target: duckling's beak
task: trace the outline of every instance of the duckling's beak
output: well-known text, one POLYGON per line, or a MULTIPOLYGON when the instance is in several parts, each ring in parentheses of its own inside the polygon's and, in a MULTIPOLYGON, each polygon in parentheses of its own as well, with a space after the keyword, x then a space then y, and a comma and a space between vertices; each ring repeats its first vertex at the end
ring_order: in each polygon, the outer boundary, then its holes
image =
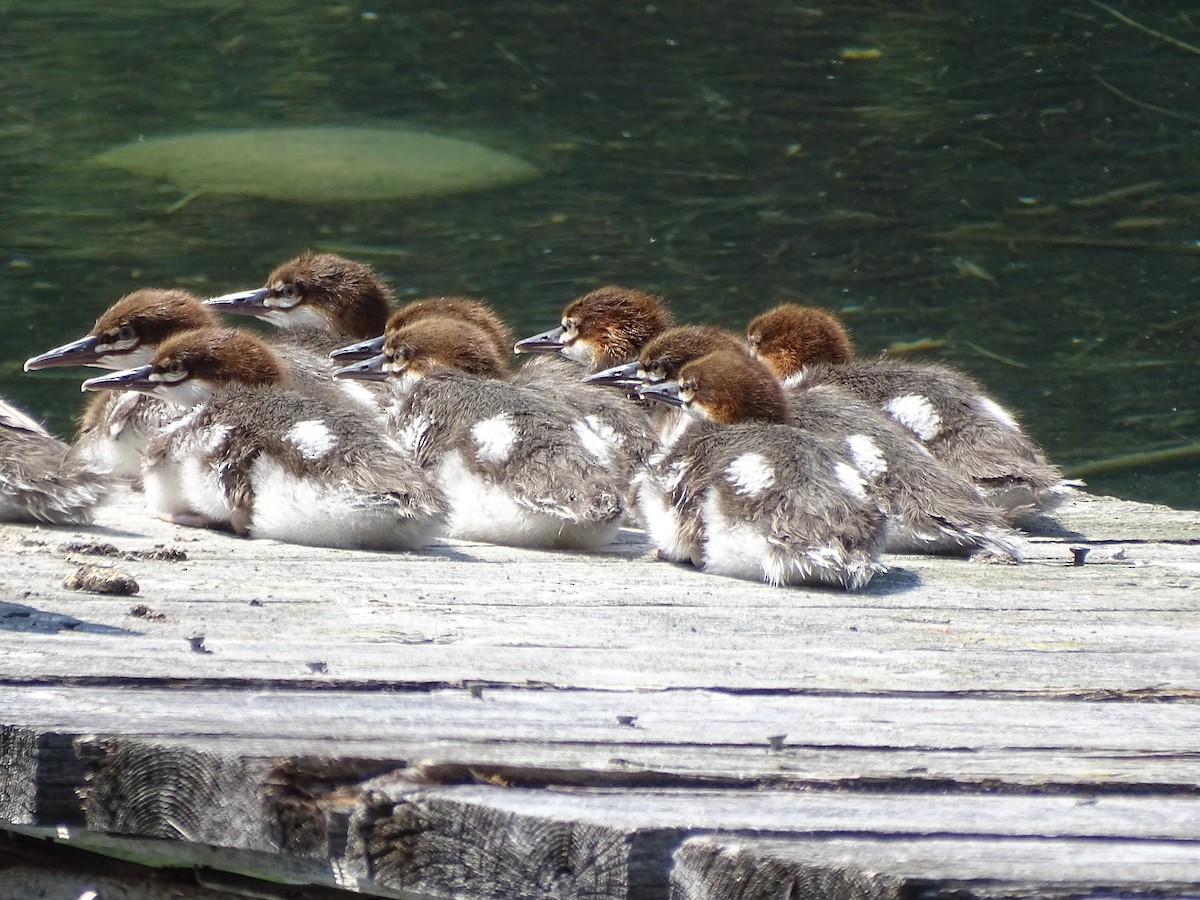
POLYGON ((383 354, 378 354, 370 358, 359 361, 334 371, 333 375, 334 379, 343 379, 380 382, 388 380, 389 376, 384 367, 387 357, 383 354))
POLYGON ((344 364, 368 359, 377 355, 382 351, 386 336, 381 335, 377 337, 334 350, 329 355, 330 359, 344 364))
POLYGON ((643 384, 637 388, 638 397, 678 407, 684 406, 684 402, 680 395, 680 387, 677 381, 665 381, 649 384, 643 384))
POLYGON ((30 358, 24 364, 24 371, 30 371, 52 367, 71 366, 98 365, 101 358, 107 354, 107 350, 100 351, 100 336, 90 335, 30 358))
POLYGON ((81 385, 81 391, 116 390, 133 390, 145 393, 153 393, 162 384, 152 380, 153 366, 145 365, 140 367, 124 370, 86 380, 81 385))
POLYGON ((514 347, 515 354, 538 352, 557 352, 562 350, 564 346, 562 339, 564 329, 560 326, 548 331, 517 341, 514 347))
POLYGON ((257 316, 269 312, 271 308, 265 303, 270 291, 266 287, 226 294, 204 300, 205 305, 218 310, 222 312, 257 316))
POLYGON ((612 367, 589 375, 583 378, 584 383, 619 387, 630 390, 634 390, 641 386, 642 382, 638 375, 640 364, 637 360, 629 363, 612 367))

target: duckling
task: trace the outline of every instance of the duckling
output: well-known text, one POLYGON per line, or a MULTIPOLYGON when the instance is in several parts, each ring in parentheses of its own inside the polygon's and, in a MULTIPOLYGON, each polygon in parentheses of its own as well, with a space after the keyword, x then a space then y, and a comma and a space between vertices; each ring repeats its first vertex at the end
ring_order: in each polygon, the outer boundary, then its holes
MULTIPOLYGON (((975 486, 940 463, 907 431, 881 411, 836 385, 800 385, 785 387, 788 410, 786 423, 809 433, 840 441, 845 445, 888 518, 886 549, 892 552, 944 553, 983 551, 982 560, 1014 561, 1020 558, 1019 537, 1007 527, 998 511, 988 504, 975 486)), ((748 348, 733 332, 710 326, 684 326, 666 330, 645 346, 636 363, 635 377, 644 385, 678 378, 684 364, 717 350, 748 354, 748 348)), ((666 436, 679 418, 677 409, 676 418, 660 417, 659 433, 666 436)), ((608 372, 619 373, 621 366, 608 372)))
MULTIPOLYGON (((413 301, 390 315, 384 331, 396 331, 422 318, 433 317, 445 317, 465 320, 478 327, 488 334, 495 343, 499 353, 505 354, 512 343, 511 332, 501 318, 481 300, 462 296, 446 296, 425 298, 413 301)), ((342 365, 371 358, 382 351, 386 335, 381 334, 376 337, 336 349, 329 354, 334 362, 342 365)))
POLYGON ((684 325, 666 328, 637 348, 632 360, 594 373, 584 378, 585 383, 612 385, 634 390, 643 384, 666 380, 675 380, 684 364, 719 349, 745 350, 745 344, 735 333, 727 329, 710 325, 684 325))
POLYGON ((884 542, 885 516, 867 491, 866 481, 844 444, 788 426, 787 400, 770 371, 741 351, 719 350, 684 365, 678 380, 647 384, 640 389, 645 398, 683 407, 690 415, 686 427, 677 430, 650 472, 640 478, 639 495, 643 519, 661 557, 678 562, 690 561, 704 571, 779 584, 831 585, 853 590, 865 586, 875 574, 886 570, 878 558, 884 542))
MULTIPOLYGON (((683 365, 719 349, 745 352, 745 345, 735 333, 724 328, 708 325, 686 325, 667 328, 646 343, 632 361, 596 372, 584 378, 584 383, 617 387, 636 397, 641 386, 668 380, 676 380, 683 365)), ((687 418, 687 414, 680 408, 664 403, 650 403, 646 411, 653 431, 660 441, 667 440, 671 431, 687 418)))
POLYGON ((513 342, 511 330, 495 311, 481 300, 463 296, 446 296, 419 299, 408 303, 389 317, 386 330, 397 331, 418 320, 433 317, 463 320, 483 331, 494 345, 497 354, 506 357, 513 342))
POLYGON ((1059 505, 1078 482, 1067 481, 1039 447, 1024 434, 1014 415, 965 374, 944 366, 886 359, 854 360, 850 339, 839 319, 824 311, 785 303, 755 318, 746 329, 751 348, 785 383, 806 385, 831 384, 841 386, 879 407, 914 434, 931 453, 956 472, 976 484, 989 502, 996 506, 1011 524, 1032 512, 1050 510, 1059 505))
POLYGON ((207 305, 222 312, 255 316, 281 329, 281 341, 325 354, 353 339, 369 339, 382 334, 394 300, 390 290, 369 266, 334 254, 307 252, 273 269, 263 287, 226 294, 206 300, 207 305))
MULTIPOLYGON (((118 370, 148 364, 157 345, 170 335, 191 329, 218 325, 216 316, 195 295, 180 289, 143 288, 123 296, 102 313, 86 336, 27 359, 24 365, 25 372, 60 366, 90 366, 118 370)), ((171 402, 135 393, 105 392, 88 401, 80 417, 71 456, 81 464, 126 479, 138 479, 144 450, 152 436, 184 412, 171 402)))
POLYGON ((614 467, 614 449, 572 408, 534 388, 505 381, 507 361, 487 331, 461 318, 425 317, 388 332, 382 355, 340 369, 335 378, 386 379, 396 394, 389 412, 389 429, 437 478, 451 501, 449 535, 463 539, 526 547, 597 549, 614 538, 623 510, 624 481, 614 467))
POLYGON ((68 459, 68 445, 49 434, 39 423, 5 400, 0 399, 0 521, 19 522, 41 522, 55 524, 85 524, 91 522, 94 508, 107 494, 110 485, 104 475, 68 459))
POLYGON ((591 372, 629 361, 647 341, 670 325, 670 319, 661 297, 634 289, 609 285, 580 296, 566 306, 560 326, 517 342, 514 348, 516 353, 541 352, 558 353, 575 361, 591 372))
POLYGON ((230 528, 240 536, 327 547, 412 550, 426 545, 444 528, 446 498, 396 442, 380 434, 376 420, 352 406, 295 390, 283 363, 264 341, 244 331, 209 327, 174 335, 159 345, 148 365, 85 381, 84 390, 134 390, 167 400, 192 410, 153 438, 147 450, 144 473, 147 502, 157 516, 178 524, 230 528))
POLYGON ((83 337, 28 359, 23 366, 26 371, 65 366, 92 366, 114 370, 119 370, 147 364, 160 341, 179 331, 217 325, 216 316, 194 295, 182 289, 143 288, 124 295, 101 314, 88 334, 83 337))
POLYGON ((630 288, 607 285, 579 297, 567 304, 559 327, 516 342, 514 353, 559 354, 559 358, 540 356, 518 369, 512 380, 557 396, 586 413, 596 430, 605 432, 621 445, 622 465, 630 478, 643 469, 658 446, 640 404, 629 402, 612 392, 593 385, 579 386, 579 377, 631 360, 647 341, 670 325, 671 318, 660 296, 630 288))

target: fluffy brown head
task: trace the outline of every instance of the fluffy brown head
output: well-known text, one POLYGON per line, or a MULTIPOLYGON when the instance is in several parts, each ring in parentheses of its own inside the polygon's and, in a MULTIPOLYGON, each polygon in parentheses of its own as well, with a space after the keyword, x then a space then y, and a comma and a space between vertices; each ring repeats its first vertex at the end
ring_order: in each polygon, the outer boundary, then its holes
POLYGON ((650 340, 642 349, 638 356, 639 366, 638 376, 645 382, 677 380, 683 365, 718 350, 747 353, 746 344, 734 333, 721 327, 705 325, 688 325, 669 328, 650 340))
MULTIPOLYGON (((267 280, 268 302, 275 300, 274 307, 288 311, 288 316, 304 324, 310 324, 301 316, 295 315, 300 309, 319 317, 322 326, 337 334, 360 339, 373 337, 383 332, 393 300, 391 292, 369 266, 336 255, 324 253, 306 253, 274 269, 267 280)), ((272 318, 277 325, 287 327, 285 320, 272 318)))
POLYGON ((469 323, 488 335, 502 356, 507 357, 514 340, 508 327, 493 310, 480 300, 462 296, 423 298, 409 303, 391 315, 387 323, 386 331, 397 331, 419 320, 432 317, 456 319, 469 323))
POLYGON ((411 377, 422 377, 438 369, 452 369, 481 377, 502 379, 508 376, 507 344, 497 347, 491 334, 478 326, 458 318, 430 316, 421 318, 399 329, 388 329, 383 349, 386 371, 411 377))
POLYGON ((176 334, 159 345, 150 363, 155 380, 168 384, 189 380, 199 380, 214 385, 236 384, 259 385, 278 383, 284 379, 284 368, 276 356, 261 339, 251 333, 236 329, 209 327, 176 334))
POLYGON ((806 365, 820 363, 842 364, 851 361, 854 357, 852 342, 846 329, 837 317, 824 310, 792 304, 782 304, 753 319, 747 329, 747 338, 753 354, 767 363, 779 378, 786 378, 797 372, 806 365))
POLYGON ((788 414, 786 398, 778 381, 764 365, 744 352, 735 350, 719 350, 684 365, 679 376, 679 394, 685 405, 712 421, 722 424, 733 424, 756 421, 775 423, 786 423, 788 414))
POLYGON ((575 299, 565 309, 562 321, 564 353, 595 371, 632 360, 647 342, 670 326, 671 322, 661 297, 634 289, 615 286, 605 286, 575 299))
POLYGON ((139 346, 155 346, 174 334, 192 329, 218 326, 217 317, 198 297, 184 290, 174 289, 146 288, 125 295, 109 307, 96 321, 91 333, 114 352, 127 352, 139 346))

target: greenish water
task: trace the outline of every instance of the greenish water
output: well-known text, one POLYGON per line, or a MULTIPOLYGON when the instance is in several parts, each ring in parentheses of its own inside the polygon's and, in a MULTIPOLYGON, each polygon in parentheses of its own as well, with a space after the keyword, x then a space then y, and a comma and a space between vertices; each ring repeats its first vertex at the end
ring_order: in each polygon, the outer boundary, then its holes
MULTIPOLYGON (((735 326, 782 299, 804 299, 845 312, 862 354, 917 340, 937 344, 923 354, 967 369, 1019 412, 1028 428, 1062 466, 1200 443, 1197 396, 1200 313, 1193 295, 1200 272, 1200 85, 1195 78, 1200 25, 1171 3, 827 3, 462 3, 132 2, 112 5, 58 1, 0 4, 6 31, 0 69, 4 114, 0 132, 0 390, 66 434, 80 402, 76 369, 21 375, 24 358, 82 334, 109 302, 140 285, 182 285, 204 295, 260 283, 269 268, 307 247, 327 247, 375 264, 402 297, 466 291, 488 297, 522 335, 552 326, 569 298, 605 282, 625 283, 665 293, 677 319, 735 326), (545 171, 539 180, 490 191, 409 202, 305 204, 203 194, 183 204, 179 188, 83 165, 95 153, 139 137, 215 128, 395 124, 423 126, 519 154, 545 171)), ((1193 507, 1200 505, 1200 455, 1088 477, 1096 491, 1193 507)))

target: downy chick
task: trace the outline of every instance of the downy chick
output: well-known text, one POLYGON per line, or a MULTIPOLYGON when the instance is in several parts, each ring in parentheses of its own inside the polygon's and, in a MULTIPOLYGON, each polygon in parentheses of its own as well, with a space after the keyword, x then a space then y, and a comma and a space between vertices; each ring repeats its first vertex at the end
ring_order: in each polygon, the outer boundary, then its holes
MULTIPOLYGON (((99 317, 88 335, 26 360, 25 371, 66 366, 92 366, 118 371, 148 363, 157 345, 172 334, 196 328, 217 326, 217 318, 195 295, 180 289, 145 288, 130 293, 117 300, 99 317)), ((80 417, 71 457, 81 464, 125 479, 138 479, 144 450, 152 436, 184 412, 169 401, 136 393, 105 393, 90 399, 80 417)))
MULTIPOLYGON (((843 388, 830 384, 811 386, 803 384, 784 387, 788 407, 786 423, 807 432, 842 442, 888 517, 886 550, 925 553, 984 551, 989 559, 1006 562, 1019 558, 1019 537, 1007 528, 998 510, 986 502, 976 487, 939 462, 906 430, 878 409, 843 388)), ((677 379, 684 365, 717 349, 747 355, 747 347, 734 333, 711 326, 682 326, 665 331, 644 347, 638 361, 593 376, 599 379, 636 379, 641 385, 677 379)), ((671 410, 675 417, 659 416, 660 435, 666 438, 679 423, 681 410, 671 410)))
POLYGON ((393 303, 392 293, 369 266, 333 254, 308 252, 282 264, 272 271, 262 287, 230 293, 204 301, 209 307, 227 313, 253 316, 280 328, 279 340, 325 354, 356 339, 368 339, 382 334, 393 303))
POLYGON ((241 536, 328 547, 411 550, 426 545, 443 529, 447 505, 441 491, 394 441, 380 434, 378 421, 352 406, 294 390, 282 362, 259 337, 234 329, 207 328, 181 333, 162 342, 147 365, 84 382, 85 390, 135 390, 190 408, 190 412, 155 436, 147 450, 144 475, 147 501, 156 515, 178 524, 228 526, 241 536))
POLYGON ((578 297, 565 307, 560 326, 517 342, 514 352, 542 354, 518 369, 512 380, 555 394, 587 415, 596 430, 606 432, 621 444, 622 466, 630 479, 643 470, 658 447, 644 409, 615 393, 593 385, 579 386, 580 377, 631 360, 648 340, 670 326, 670 317, 660 296, 630 288, 608 285, 578 297))
POLYGON ((504 381, 508 363, 486 331, 461 319, 426 317, 388 333, 382 355, 340 369, 338 378, 386 379, 396 394, 389 412, 390 431, 435 475, 451 501, 450 536, 514 546, 587 549, 601 548, 615 536, 623 510, 624 481, 613 465, 613 450, 579 413, 537 389, 504 381))
POLYGON ((885 518, 843 443, 787 426, 787 404, 779 384, 767 369, 743 353, 726 349, 684 365, 679 379, 643 386, 643 397, 684 407, 694 419, 677 431, 651 471, 641 478, 639 496, 643 519, 661 556, 674 561, 688 561, 709 572, 776 584, 832 585, 852 590, 865 586, 883 567, 878 558, 883 545, 885 518))
POLYGON ((85 524, 91 521, 94 507, 108 494, 108 480, 104 475, 68 459, 68 445, 50 435, 40 424, 6 401, 0 398, 0 521, 63 524, 85 524))
POLYGON ((966 375, 944 366, 886 359, 854 360, 850 340, 839 319, 824 311, 785 303, 753 319, 746 331, 752 351, 788 384, 835 384, 879 407, 914 434, 932 454, 956 472, 974 483, 1011 523, 1034 510, 1053 510, 1078 482, 1068 482, 1023 431, 1013 415, 966 375))

